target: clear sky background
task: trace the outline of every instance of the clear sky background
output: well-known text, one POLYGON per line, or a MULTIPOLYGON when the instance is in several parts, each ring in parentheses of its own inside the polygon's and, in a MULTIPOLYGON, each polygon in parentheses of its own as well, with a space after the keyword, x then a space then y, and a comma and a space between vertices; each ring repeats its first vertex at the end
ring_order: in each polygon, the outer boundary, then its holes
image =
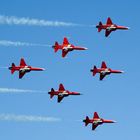
POLYGON ((140 87, 139 77, 140 61, 140 55, 139 30, 140 20, 139 16, 140 10, 139 6, 140 2, 137 0, 121 0, 115 1, 109 0, 105 1, 91 0, 36 0, 26 0, 22 1, 16 0, 0 0, 0 15, 5 16, 15 16, 19 18, 25 17, 53 21, 60 21, 86 25, 85 27, 63 26, 59 27, 49 26, 16 25, 0 24, 0 40, 14 41, 42 44, 46 44, 53 45, 55 41, 62 43, 64 36, 68 37, 70 43, 89 48, 85 51, 74 51, 69 53, 65 59, 61 58, 61 51, 55 54, 53 50, 50 46, 9 46, 0 45, 0 88, 46 91, 46 93, 30 93, 0 92, 0 116, 3 114, 10 114, 7 118, 0 117, 0 140, 44 140, 48 139, 55 140, 96 140, 121 140, 125 139, 129 140, 136 139, 140 139, 140 113, 139 109, 140 105, 140 95, 139 91, 140 87), (34 66, 42 67, 46 68, 46 71, 40 72, 31 72, 27 74, 20 81, 17 71, 14 75, 10 75, 10 71, 1 67, 9 67, 13 61, 18 66, 21 57, 25 58, 27 64, 34 66), (132 28, 127 31, 120 31, 112 32, 108 38, 105 38, 103 30, 100 34, 94 26, 101 20, 104 24, 109 15, 114 23, 132 28), (63 99, 62 103, 58 104, 55 96, 51 101, 47 93, 52 87, 57 90, 59 83, 63 83, 68 90, 81 92, 83 96, 69 97, 63 99), (107 76, 103 81, 99 81, 99 74, 93 77, 89 70, 95 65, 100 66, 103 59, 110 68, 126 71, 124 74, 107 76), (87 114, 91 119, 94 111, 98 112, 100 116, 106 119, 112 119, 118 122, 114 124, 105 124, 97 128, 96 131, 91 131, 91 125, 85 127, 82 121, 87 114), (52 117, 60 119, 60 121, 29 121, 28 116, 33 116, 52 117), (27 119, 20 119, 17 121, 17 116, 26 115, 27 119), (88 25, 94 25, 92 28, 88 25), (13 113, 15 117, 11 117, 13 113))

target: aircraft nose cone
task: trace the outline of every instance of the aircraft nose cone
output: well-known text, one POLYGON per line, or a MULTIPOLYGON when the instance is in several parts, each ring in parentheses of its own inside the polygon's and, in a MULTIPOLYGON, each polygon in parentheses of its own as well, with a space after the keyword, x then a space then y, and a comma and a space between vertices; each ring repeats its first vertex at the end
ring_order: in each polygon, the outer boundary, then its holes
POLYGON ((80 95, 82 94, 78 92, 75 94, 80 95))
POLYGON ((53 44, 52 48, 54 49, 55 47, 53 44))
POLYGON ((40 69, 43 71, 46 69, 44 68, 40 69))

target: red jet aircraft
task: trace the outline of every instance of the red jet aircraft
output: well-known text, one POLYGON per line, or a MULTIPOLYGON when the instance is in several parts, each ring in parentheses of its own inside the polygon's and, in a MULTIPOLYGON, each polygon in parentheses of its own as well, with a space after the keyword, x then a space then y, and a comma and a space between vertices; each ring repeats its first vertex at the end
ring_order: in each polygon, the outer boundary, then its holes
POLYGON ((117 70, 113 70, 109 68, 107 68, 106 64, 103 60, 101 67, 102 68, 97 68, 96 66, 92 67, 94 68, 90 70, 93 74, 94 77, 96 74, 96 73, 100 73, 100 80, 102 80, 105 76, 110 74, 113 73, 123 73, 123 71, 117 70))
POLYGON ((19 71, 19 78, 21 79, 24 75, 26 73, 32 71, 42 71, 46 69, 42 68, 36 68, 26 65, 26 64, 23 58, 21 58, 20 62, 20 66, 15 66, 15 65, 13 62, 12 65, 13 66, 9 67, 9 70, 11 70, 11 74, 12 74, 16 71, 19 71))
POLYGON ((58 103, 60 103, 63 98, 68 96, 71 95, 80 95, 80 93, 76 92, 71 92, 67 90, 66 91, 63 85, 64 84, 60 84, 59 86, 59 90, 54 90, 52 87, 51 91, 48 92, 49 95, 50 93, 50 97, 51 99, 54 95, 58 96, 58 103))
POLYGON ((102 29, 106 30, 105 33, 106 38, 107 37, 107 35, 108 37, 111 32, 119 29, 120 30, 128 30, 129 28, 124 26, 120 26, 115 24, 114 25, 110 17, 108 17, 107 22, 106 24, 102 24, 102 22, 99 22, 99 25, 96 26, 97 29, 98 27, 98 31, 99 33, 102 29))
POLYGON ((75 46, 69 43, 67 38, 65 37, 63 41, 63 44, 61 45, 57 44, 59 43, 57 42, 56 41, 54 46, 51 46, 54 48, 54 52, 57 52, 59 49, 62 50, 62 57, 65 57, 69 51, 78 50, 84 50, 88 49, 86 48, 75 46))
POLYGON ((94 114, 93 119, 89 119, 89 117, 87 116, 85 117, 87 118, 82 121, 86 124, 84 125, 87 126, 90 122, 92 125, 92 130, 95 130, 97 126, 102 124, 105 123, 115 123, 115 121, 109 120, 107 120, 100 118, 97 112, 94 112, 94 114))

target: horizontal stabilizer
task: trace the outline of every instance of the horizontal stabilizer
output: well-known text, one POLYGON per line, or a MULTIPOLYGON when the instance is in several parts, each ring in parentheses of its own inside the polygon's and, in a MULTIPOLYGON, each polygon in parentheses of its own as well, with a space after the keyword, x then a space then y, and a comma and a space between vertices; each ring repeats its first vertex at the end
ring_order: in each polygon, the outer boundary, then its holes
POLYGON ((60 48, 58 42, 55 42, 55 45, 53 46, 54 50, 54 52, 57 52, 59 49, 60 48))
POLYGON ((82 121, 86 124, 85 125, 86 127, 89 123, 89 117, 87 115, 85 120, 82 121))
POLYGON ((11 74, 13 74, 15 71, 15 64, 13 62, 10 68, 9 66, 9 70, 11 70, 11 74))
POLYGON ((49 91, 50 97, 51 98, 53 98, 55 90, 52 88, 51 89, 50 93, 49 91))
POLYGON ((97 72, 97 70, 96 66, 94 66, 93 71, 93 76, 95 76, 97 72))
POLYGON ((102 29, 101 25, 102 27, 102 22, 100 20, 98 28, 98 32, 100 32, 102 29))

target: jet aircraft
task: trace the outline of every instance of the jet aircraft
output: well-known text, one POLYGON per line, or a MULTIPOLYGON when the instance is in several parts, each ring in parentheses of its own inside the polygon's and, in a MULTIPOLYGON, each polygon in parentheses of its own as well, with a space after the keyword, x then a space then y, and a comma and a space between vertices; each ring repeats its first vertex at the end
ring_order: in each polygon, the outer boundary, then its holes
POLYGON ((120 26, 115 24, 114 25, 110 17, 108 17, 107 22, 106 24, 102 24, 101 20, 98 25, 95 27, 98 28, 98 32, 100 32, 103 28, 105 31, 105 36, 108 37, 111 32, 114 31, 119 30, 117 29, 122 30, 128 30, 129 28, 124 26, 120 26))
POLYGON ((53 98, 54 95, 58 96, 58 100, 57 100, 59 104, 63 98, 68 96, 71 95, 80 95, 80 93, 78 92, 73 92, 66 90, 65 89, 62 83, 61 85, 60 83, 59 88, 58 90, 54 90, 53 88, 50 89, 52 90, 47 93, 50 94, 50 98, 53 98))
POLYGON ((65 37, 64 36, 63 44, 61 45, 57 43, 59 42, 55 42, 55 45, 51 47, 54 48, 54 52, 57 52, 58 50, 62 50, 62 57, 64 58, 67 54, 69 52, 75 50, 86 50, 87 48, 80 47, 78 46, 74 46, 74 45, 69 43, 68 39, 65 37))
POLYGON ((42 71, 46 69, 42 68, 37 68, 30 66, 28 66, 25 62, 24 58, 21 58, 20 63, 19 67, 18 65, 17 67, 13 62, 10 68, 9 66, 9 70, 11 70, 11 74, 12 74, 16 71, 19 71, 19 79, 21 79, 25 74, 26 73, 32 71, 42 71))
POLYGON ((93 74, 94 77, 96 74, 97 73, 101 74, 100 75, 100 80, 102 80, 105 76, 110 74, 113 73, 123 73, 123 71, 117 70, 112 70, 111 68, 107 68, 107 66, 105 62, 103 60, 101 67, 102 68, 97 68, 96 66, 92 67, 94 68, 90 70, 93 74))
POLYGON ((93 119, 89 119, 89 117, 87 116, 85 117, 87 118, 82 121, 86 124, 84 125, 87 126, 90 122, 92 125, 92 130, 95 130, 97 126, 102 124, 105 123, 114 123, 117 121, 107 120, 100 118, 97 112, 94 112, 93 119))

